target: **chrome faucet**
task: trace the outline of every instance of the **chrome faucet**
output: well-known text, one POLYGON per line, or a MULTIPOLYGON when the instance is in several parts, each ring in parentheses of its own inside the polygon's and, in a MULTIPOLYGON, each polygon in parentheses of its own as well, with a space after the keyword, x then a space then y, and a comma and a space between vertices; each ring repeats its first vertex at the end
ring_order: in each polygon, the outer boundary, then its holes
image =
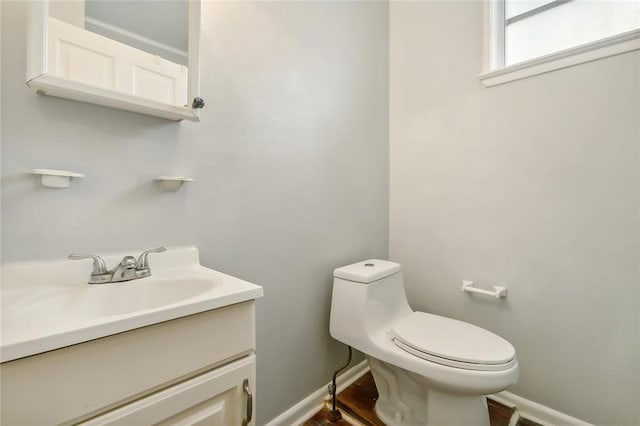
POLYGON ((148 257, 149 253, 159 253, 168 250, 164 247, 160 247, 144 251, 137 259, 132 256, 125 256, 117 266, 110 270, 107 270, 106 263, 100 256, 88 254, 69 254, 68 259, 76 260, 89 258, 93 259, 93 268, 88 283, 91 284, 100 284, 127 281, 151 276, 151 271, 149 266, 148 257))

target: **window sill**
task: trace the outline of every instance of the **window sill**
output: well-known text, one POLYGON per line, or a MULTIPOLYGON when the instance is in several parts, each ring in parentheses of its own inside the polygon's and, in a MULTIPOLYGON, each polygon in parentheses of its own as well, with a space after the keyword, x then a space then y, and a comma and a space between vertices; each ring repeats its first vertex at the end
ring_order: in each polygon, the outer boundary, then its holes
POLYGON ((477 76, 485 86, 490 87, 552 71, 603 58, 640 49, 640 29, 638 29, 561 51, 485 73, 477 76))

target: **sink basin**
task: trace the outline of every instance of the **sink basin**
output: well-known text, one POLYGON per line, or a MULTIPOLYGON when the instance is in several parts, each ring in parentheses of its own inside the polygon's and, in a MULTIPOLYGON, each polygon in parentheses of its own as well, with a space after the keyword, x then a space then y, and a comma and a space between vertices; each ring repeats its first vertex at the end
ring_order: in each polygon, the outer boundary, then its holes
MULTIPOLYGON (((0 362, 7 361, 180 317, 253 299, 262 296, 262 288, 258 286, 200 265, 197 248, 173 248, 164 253, 152 256, 150 260, 153 275, 146 278, 118 283, 90 285, 86 283, 91 269, 91 262, 55 261, 11 264, 2 266, 2 290, 0 294, 2 313, 2 337, 0 351, 0 362)), ((104 258, 110 266, 116 264, 124 255, 116 255, 104 258)))
POLYGON ((16 289, 3 292, 3 303, 8 304, 2 315, 20 322, 21 327, 35 325, 41 322, 50 322, 51 318, 40 316, 41 312, 57 312, 64 313, 62 319, 72 321, 82 320, 94 317, 105 317, 133 313, 173 304, 201 295, 214 287, 214 281, 205 279, 158 279, 150 278, 107 285, 89 285, 78 288, 60 287, 41 287, 35 292, 31 289, 16 289))

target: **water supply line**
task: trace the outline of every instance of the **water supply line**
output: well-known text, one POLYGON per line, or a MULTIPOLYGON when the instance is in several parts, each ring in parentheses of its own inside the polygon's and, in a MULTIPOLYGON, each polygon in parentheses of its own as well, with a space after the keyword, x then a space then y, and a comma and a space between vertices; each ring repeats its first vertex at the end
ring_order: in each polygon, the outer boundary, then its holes
POLYGON ((328 420, 332 422, 336 422, 342 419, 342 416, 339 410, 336 409, 337 389, 336 383, 337 375, 349 366, 351 362, 352 358, 352 348, 348 345, 348 357, 347 362, 333 373, 332 383, 328 386, 329 393, 332 398, 332 409, 329 414, 328 420))

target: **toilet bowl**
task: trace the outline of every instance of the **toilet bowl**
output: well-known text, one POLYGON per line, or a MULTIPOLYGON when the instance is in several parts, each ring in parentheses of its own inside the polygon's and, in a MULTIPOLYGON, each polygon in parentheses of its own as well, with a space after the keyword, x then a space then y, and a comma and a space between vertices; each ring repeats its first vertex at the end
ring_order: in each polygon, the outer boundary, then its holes
POLYGON ((379 395, 375 409, 380 419, 390 426, 457 425, 489 426, 489 419, 485 395, 505 390, 517 381, 518 365, 513 346, 501 337, 474 325, 441 316, 413 311, 407 302, 400 264, 372 259, 335 269, 334 274, 330 327, 332 337, 364 353, 370 366, 379 395))

